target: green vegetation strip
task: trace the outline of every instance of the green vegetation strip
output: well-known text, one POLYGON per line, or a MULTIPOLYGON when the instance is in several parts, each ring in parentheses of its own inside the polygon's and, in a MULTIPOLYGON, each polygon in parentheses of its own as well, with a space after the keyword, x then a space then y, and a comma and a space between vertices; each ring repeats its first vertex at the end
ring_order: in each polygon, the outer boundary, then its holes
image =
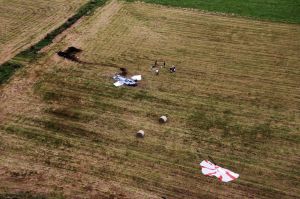
MULTIPOLYGON (((214 12, 229 13, 253 18, 258 19, 280 22, 296 23, 300 23, 300 0, 245 0, 143 0, 144 2, 151 3, 181 7, 190 8, 194 8, 202 10, 206 10, 214 12)), ((126 0, 132 2, 137 0, 126 0)))
POLYGON ((78 21, 81 17, 93 14, 93 13, 96 9, 104 4, 107 0, 90 0, 90 1, 78 9, 77 13, 75 14, 71 17, 64 23, 60 26, 51 32, 46 35, 43 39, 34 45, 16 55, 15 57, 8 61, 0 65, 0 85, 4 83, 13 75, 16 70, 20 68, 25 64, 33 61, 37 59, 39 54, 39 51, 43 48, 52 43, 55 37, 56 37, 64 31, 69 28, 78 21))

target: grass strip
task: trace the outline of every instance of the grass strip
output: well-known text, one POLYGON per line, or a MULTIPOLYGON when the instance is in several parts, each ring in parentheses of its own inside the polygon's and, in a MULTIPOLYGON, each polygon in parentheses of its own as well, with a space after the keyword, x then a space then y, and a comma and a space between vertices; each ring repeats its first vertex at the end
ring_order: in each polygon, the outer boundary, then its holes
MULTIPOLYGON (((279 22, 295 23, 300 24, 300 0, 264 0, 266 1, 258 0, 141 0, 147 3, 152 3, 170 6, 189 8, 193 8, 215 12, 226 13, 233 14, 246 17, 250 17, 255 19, 272 21, 279 22)), ((138 0, 126 0, 132 2, 138 0)))

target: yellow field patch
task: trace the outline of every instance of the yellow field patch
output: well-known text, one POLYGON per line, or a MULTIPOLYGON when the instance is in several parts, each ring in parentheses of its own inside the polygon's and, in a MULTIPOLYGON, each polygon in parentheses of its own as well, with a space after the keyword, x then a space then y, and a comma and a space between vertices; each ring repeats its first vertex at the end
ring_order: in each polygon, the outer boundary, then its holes
POLYGON ((21 70, 3 90, 0 105, 2 115, 0 148, 4 156, 0 156, 0 182, 0 190, 39 190, 43 193, 60 192, 71 198, 77 197, 158 198, 296 198, 299 193, 299 122, 300 94, 299 90, 300 60, 300 26, 247 20, 148 4, 112 1, 92 16, 85 18, 47 51, 47 56, 21 70), (213 178, 202 176, 198 163, 211 156, 220 165, 240 174, 240 179, 224 185, 213 178), (112 77, 119 69, 109 66, 126 67, 132 75, 141 74, 143 79, 138 87, 114 87, 112 77), (68 61, 57 56, 55 52, 74 46, 84 51, 78 57, 85 64, 68 61), (165 60, 167 65, 157 77, 150 69, 155 60, 165 60), (166 115, 170 118, 167 124, 158 124, 160 115, 166 115), (137 139, 134 134, 142 128, 145 132, 145 139, 137 139), (167 69, 173 64, 177 66, 177 73, 170 73, 167 69), (19 173, 23 180, 16 181, 15 173, 19 173))

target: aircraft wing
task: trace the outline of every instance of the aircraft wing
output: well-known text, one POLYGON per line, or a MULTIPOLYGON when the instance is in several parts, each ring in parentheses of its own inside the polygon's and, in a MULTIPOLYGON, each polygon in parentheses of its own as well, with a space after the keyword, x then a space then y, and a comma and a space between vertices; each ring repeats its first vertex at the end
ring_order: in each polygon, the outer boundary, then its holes
POLYGON ((132 80, 141 81, 142 80, 142 76, 140 75, 136 75, 131 77, 132 80))
POLYGON ((124 83, 125 82, 118 81, 113 84, 117 87, 118 87, 123 85, 124 83))

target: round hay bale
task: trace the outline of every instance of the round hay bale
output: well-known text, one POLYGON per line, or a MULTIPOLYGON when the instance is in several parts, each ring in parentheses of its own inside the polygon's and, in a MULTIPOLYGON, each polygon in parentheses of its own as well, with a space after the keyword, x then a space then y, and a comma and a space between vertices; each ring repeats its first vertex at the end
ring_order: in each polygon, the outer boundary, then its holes
POLYGON ((159 118, 159 122, 162 123, 166 123, 168 119, 167 120, 167 116, 162 116, 159 118))
POLYGON ((144 138, 145 134, 143 130, 139 130, 136 135, 136 137, 140 138, 144 138))

